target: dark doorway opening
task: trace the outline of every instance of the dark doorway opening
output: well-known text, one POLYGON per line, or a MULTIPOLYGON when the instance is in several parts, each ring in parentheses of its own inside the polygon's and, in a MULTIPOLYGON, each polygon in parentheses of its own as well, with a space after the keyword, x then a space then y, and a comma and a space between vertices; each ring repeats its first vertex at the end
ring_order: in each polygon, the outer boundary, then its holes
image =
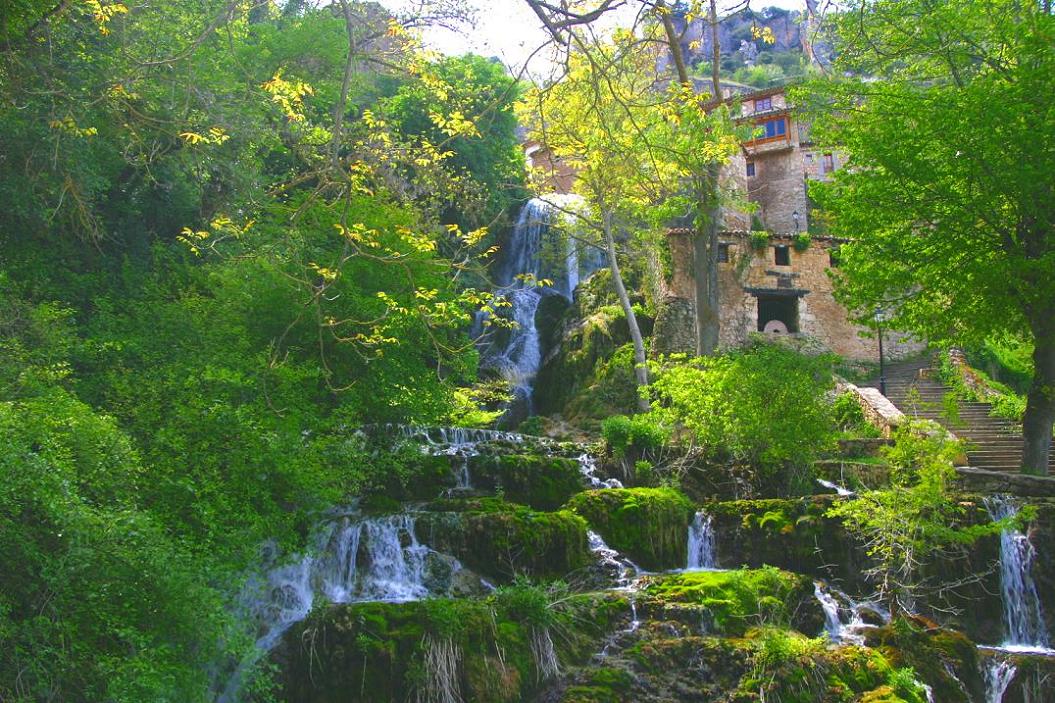
POLYGON ((777 296, 757 295, 758 319, 757 330, 779 333, 798 333, 798 296, 777 296))

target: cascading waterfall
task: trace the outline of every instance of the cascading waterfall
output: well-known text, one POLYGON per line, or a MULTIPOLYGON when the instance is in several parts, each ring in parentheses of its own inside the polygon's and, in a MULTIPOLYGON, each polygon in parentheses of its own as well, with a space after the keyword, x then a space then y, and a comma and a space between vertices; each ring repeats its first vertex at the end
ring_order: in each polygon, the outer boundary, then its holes
POLYGON ((587 453, 584 453, 577 457, 579 465, 580 471, 590 488, 623 488, 623 484, 618 480, 613 478, 603 479, 596 475, 597 467, 597 461, 595 457, 587 453))
MULTIPOLYGON (((580 257, 574 241, 569 239, 567 250, 552 263, 544 259, 545 238, 551 231, 554 224, 568 217, 566 213, 581 207, 581 198, 573 195, 554 194, 531 199, 523 206, 505 252, 504 263, 497 272, 498 292, 510 303, 509 316, 517 326, 508 332, 504 346, 491 343, 481 344, 481 367, 492 370, 511 384, 517 401, 526 406, 527 414, 531 414, 532 384, 542 362, 539 333, 535 321, 539 304, 545 295, 559 294, 570 301, 581 275, 587 275, 598 268, 596 257, 580 257), (551 280, 553 285, 542 287, 535 284, 541 280, 551 280)), ((480 338, 483 318, 479 318, 473 335, 480 338)))
POLYGON ((985 666, 984 675, 986 690, 986 703, 1002 703, 1006 692, 1017 673, 1017 666, 1008 659, 994 656, 988 659, 985 666))
POLYGON ((825 615, 825 631, 833 642, 864 643, 864 637, 860 634, 861 630, 871 627, 864 619, 862 613, 867 611, 882 622, 889 622, 891 618, 890 612, 874 601, 856 601, 844 593, 830 588, 821 582, 815 582, 814 594, 825 615))
POLYGON ((587 534, 589 550, 597 557, 598 563, 604 568, 610 570, 615 576, 616 587, 623 589, 629 588, 633 582, 633 578, 643 572, 641 568, 615 550, 608 546, 600 535, 590 529, 587 534))
POLYGON ((256 658, 242 663, 230 678, 218 699, 220 703, 235 700, 246 669, 273 648, 291 626, 307 617, 319 595, 332 603, 371 601, 403 602, 420 599, 443 592, 449 587, 451 577, 463 568, 456 558, 439 553, 419 542, 415 532, 415 518, 407 513, 369 518, 345 517, 328 523, 315 534, 311 548, 307 554, 268 571, 263 579, 250 582, 243 594, 243 603, 252 621, 257 623, 256 658))
MULTIPOLYGON (((1004 529, 1000 536, 1000 557, 1001 589, 1007 635, 1003 648, 1025 651, 1048 650, 1050 641, 1046 629, 1039 597, 1032 575, 1032 567, 1037 552, 1027 536, 1016 529, 1004 529)), ((984 501, 991 518, 995 521, 1015 517, 1018 513, 1018 507, 1010 496, 989 496, 984 501)))
POLYGON ((713 527, 713 517, 702 511, 698 511, 689 527, 688 538, 688 559, 687 568, 691 570, 718 569, 716 547, 716 539, 713 527))
POLYGON ((817 482, 822 486, 830 490, 834 490, 838 496, 845 497, 855 496, 854 492, 828 480, 817 478, 817 482))

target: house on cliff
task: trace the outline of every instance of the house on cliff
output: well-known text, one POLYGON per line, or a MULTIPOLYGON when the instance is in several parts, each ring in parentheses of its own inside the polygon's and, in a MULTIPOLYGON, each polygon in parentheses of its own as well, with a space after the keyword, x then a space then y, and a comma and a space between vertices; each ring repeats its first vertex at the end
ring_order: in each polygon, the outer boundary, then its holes
MULTIPOLYGON (((744 345, 754 333, 795 338, 816 350, 829 350, 851 360, 877 360, 879 340, 851 320, 848 312, 835 298, 830 270, 837 267, 842 240, 824 234, 807 192, 810 181, 827 179, 845 163, 839 152, 821 149, 811 141, 809 126, 789 103, 783 86, 737 95, 740 107, 739 122, 755 126, 755 136, 742 145, 742 151, 724 169, 722 181, 745 195, 756 208, 751 215, 731 209, 724 211, 719 253, 720 345, 729 349, 744 345)), ((695 351, 694 276, 692 229, 674 226, 668 232, 671 265, 664 282, 661 309, 655 323, 652 345, 653 355, 695 351)), ((547 174, 546 183, 553 191, 568 192, 574 183, 574 172, 539 143, 528 143, 525 150, 530 166, 547 174)), ((888 358, 908 357, 923 348, 919 342, 890 333, 884 337, 884 350, 888 358)))

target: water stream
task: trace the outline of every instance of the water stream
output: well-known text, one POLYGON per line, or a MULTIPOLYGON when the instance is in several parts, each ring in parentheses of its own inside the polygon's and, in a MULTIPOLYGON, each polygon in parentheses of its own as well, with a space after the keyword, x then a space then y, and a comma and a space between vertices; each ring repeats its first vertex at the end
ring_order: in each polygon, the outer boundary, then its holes
MULTIPOLYGON (((544 296, 560 295, 570 301, 581 277, 601 268, 597 256, 580 256, 576 242, 568 237, 563 253, 550 251, 560 241, 555 226, 571 217, 568 213, 582 207, 579 196, 552 194, 532 199, 523 206, 505 251, 503 261, 496 273, 497 292, 511 304, 507 316, 517 324, 508 333, 481 343, 481 368, 491 370, 510 384, 514 393, 514 405, 520 405, 527 416, 532 413, 533 383, 542 361, 539 332, 536 325, 536 313, 544 296), (551 281, 549 285, 537 285, 544 280, 551 281)), ((484 317, 479 317, 474 330, 474 337, 482 338, 484 317)))
POLYGON ((986 661, 984 672, 984 679, 986 691, 986 703, 1002 703, 1006 692, 1017 673, 1017 666, 1010 660, 1002 657, 994 656, 986 661))
MULTIPOLYGON (((241 597, 242 606, 257 629, 256 652, 250 660, 241 663, 229 679, 218 699, 220 703, 236 700, 246 670, 274 647, 289 628, 307 617, 318 598, 333 603, 372 601, 404 602, 449 592, 462 566, 454 557, 437 552, 417 540, 414 515, 403 513, 368 518, 353 514, 326 522, 313 536, 311 550, 270 569, 261 577, 250 581, 241 597)), ((269 561, 278 561, 277 550, 269 544, 269 561)))
POLYGON ((718 565, 715 533, 713 527, 713 517, 702 511, 698 511, 689 527, 688 542, 688 557, 687 570, 718 569, 718 565))
MULTIPOLYGON (((1032 574, 1036 551, 1028 536, 1015 529, 1004 529, 1000 536, 1000 557, 1001 595, 1003 600, 1006 635, 1002 648, 1015 651, 1050 653, 1050 641, 1043 616, 1040 600, 1032 574)), ((990 496, 985 499, 986 508, 994 521, 1016 517, 1019 508, 1010 496, 990 496)))

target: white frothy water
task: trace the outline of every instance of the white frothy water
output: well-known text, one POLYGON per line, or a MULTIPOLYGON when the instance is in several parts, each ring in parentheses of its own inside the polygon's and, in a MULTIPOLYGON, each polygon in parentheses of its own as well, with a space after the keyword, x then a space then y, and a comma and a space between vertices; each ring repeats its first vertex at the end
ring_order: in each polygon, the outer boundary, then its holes
POLYGON ((633 581, 634 577, 643 572, 635 563, 607 545, 601 536, 590 529, 587 534, 589 550, 595 555, 602 566, 616 574, 616 587, 621 588, 629 588, 633 581))
POLYGON ((855 495, 854 492, 830 481, 824 480, 826 479, 816 478, 817 482, 822 486, 830 490, 834 490, 839 496, 846 497, 855 495))
POLYGON ((841 642, 857 644, 864 644, 864 638, 860 631, 873 627, 864 621, 862 614, 866 609, 885 622, 889 622, 890 614, 885 608, 873 601, 856 601, 840 591, 831 589, 821 582, 815 582, 814 594, 825 615, 825 631, 833 642, 841 642))
MULTIPOLYGON (((1037 552, 1027 536, 1018 530, 1004 529, 1000 536, 1000 558, 1001 588, 1007 637, 1004 643, 1005 648, 1023 651, 1047 651, 1050 643, 1043 616, 1040 600, 1032 574, 1032 567, 1037 552)), ((1010 496, 989 496, 984 502, 993 521, 1015 517, 1018 512, 1018 507, 1010 496)))
POLYGON ((462 569, 457 559, 434 551, 419 541, 415 533, 414 518, 408 513, 362 519, 347 517, 329 523, 315 534, 309 553, 268 571, 262 581, 251 582, 243 595, 243 601, 251 619, 257 623, 256 656, 240 665, 218 698, 219 703, 236 700, 246 669, 273 648, 292 625, 306 618, 319 597, 333 603, 372 601, 401 602, 422 599, 449 586, 451 576, 462 569))
POLYGON ((716 539, 713 527, 713 517, 702 511, 698 511, 689 527, 688 538, 688 556, 687 569, 693 570, 718 569, 716 546, 716 539))
POLYGON ((583 453, 577 457, 581 473, 586 481, 588 486, 593 489, 604 488, 623 488, 623 484, 618 480, 613 478, 603 479, 597 476, 597 461, 595 457, 587 453, 583 453))
POLYGON ((1005 694, 1017 672, 1017 667, 1011 660, 1000 657, 990 657, 985 664, 984 676, 986 691, 986 703, 1002 703, 1005 694))
MULTIPOLYGON (((534 318, 544 295, 558 294, 570 301, 581 274, 588 274, 597 268, 595 257, 579 257, 575 241, 570 239, 561 260, 548 265, 543 259, 544 239, 555 231, 553 225, 570 219, 570 213, 582 208, 582 199, 573 195, 552 194, 532 199, 523 205, 507 247, 503 264, 496 274, 498 293, 510 303, 509 316, 517 325, 508 332, 504 348, 488 343, 481 347, 481 367, 493 370, 510 383, 518 400, 525 403, 530 414, 533 382, 541 363, 540 339, 534 318), (540 280, 550 280, 552 285, 538 286, 540 280)), ((483 331, 484 317, 478 317, 473 336, 478 338, 483 331)))

